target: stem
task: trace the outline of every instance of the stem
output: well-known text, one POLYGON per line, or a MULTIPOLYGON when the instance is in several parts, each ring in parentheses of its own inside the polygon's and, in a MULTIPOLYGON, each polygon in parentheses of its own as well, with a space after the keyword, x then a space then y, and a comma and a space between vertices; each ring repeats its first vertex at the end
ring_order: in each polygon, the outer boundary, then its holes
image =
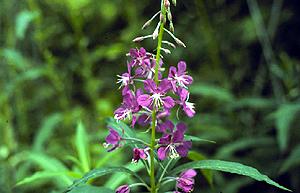
MULTIPOLYGON (((156 135, 156 111, 153 107, 152 118, 151 144, 150 149, 150 177, 151 189, 151 193, 155 193, 157 192, 155 178, 155 160, 154 153, 155 147, 156 141, 155 143, 156 135)), ((159 69, 160 55, 162 43, 163 34, 164 30, 164 23, 165 22, 161 21, 160 28, 158 36, 158 42, 157 47, 155 72, 154 79, 156 84, 158 85, 159 83, 158 75, 159 69)), ((164 19, 166 16, 166 10, 162 2, 161 9, 161 13, 164 19)))

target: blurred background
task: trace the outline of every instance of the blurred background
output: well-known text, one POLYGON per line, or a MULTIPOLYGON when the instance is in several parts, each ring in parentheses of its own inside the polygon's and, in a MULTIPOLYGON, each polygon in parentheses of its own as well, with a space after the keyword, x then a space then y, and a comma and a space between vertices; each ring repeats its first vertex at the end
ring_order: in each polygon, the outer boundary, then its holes
MULTIPOLYGON (((0 0, 0 130, 1 134, 0 147, 0 193, 59 192, 92 168, 116 165, 127 165, 137 172, 143 168, 138 165, 134 166, 130 165, 130 150, 118 150, 108 155, 102 145, 107 132, 106 125, 121 100, 121 95, 116 84, 116 75, 126 71, 127 52, 130 48, 142 46, 153 52, 156 43, 148 39, 139 45, 131 42, 137 36, 151 34, 155 27, 155 22, 148 30, 141 31, 141 27, 159 8, 160 1, 138 0, 0 0), (30 175, 18 186, 14 185, 30 175)), ((300 192, 300 112, 300 37, 300 2, 296 0, 243 0, 177 0, 177 7, 172 8, 176 36, 185 42, 187 49, 179 48, 173 50, 173 54, 165 57, 165 65, 176 65, 179 60, 185 60, 195 80, 191 90, 191 100, 196 103, 197 115, 191 119, 181 118, 187 121, 191 134, 206 139, 216 141, 216 144, 194 144, 194 153, 186 159, 219 159, 238 162, 255 167, 276 181, 296 192, 300 192)), ((198 175, 195 192, 251 193, 256 192, 285 192, 260 182, 256 182, 249 178, 215 172, 204 172, 205 175, 198 175)), ((130 183, 131 179, 123 175, 101 178, 96 184, 114 188, 123 183, 130 183)))

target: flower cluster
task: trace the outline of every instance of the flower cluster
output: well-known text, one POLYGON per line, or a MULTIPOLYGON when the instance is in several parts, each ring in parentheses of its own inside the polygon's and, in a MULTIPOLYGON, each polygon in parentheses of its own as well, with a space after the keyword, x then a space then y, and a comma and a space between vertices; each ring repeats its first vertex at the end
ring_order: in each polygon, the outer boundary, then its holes
MULTIPOLYGON (((136 124, 143 126, 149 126, 155 123, 155 128, 157 132, 161 133, 161 137, 155 141, 157 141, 156 149, 158 160, 164 160, 168 158, 172 159, 187 156, 188 152, 192 145, 191 141, 185 140, 185 133, 188 127, 183 123, 178 123, 175 125, 169 118, 172 110, 181 108, 184 113, 189 117, 195 116, 195 108, 193 103, 189 102, 189 95, 188 86, 192 84, 193 78, 187 74, 185 61, 181 61, 176 66, 170 66, 167 77, 163 77, 165 69, 161 58, 156 67, 156 60, 153 54, 148 52, 143 48, 139 49, 131 49, 127 55, 131 58, 127 65, 127 72, 117 76, 119 78, 117 82, 122 90, 123 101, 120 107, 115 110, 114 117, 117 121, 126 120, 131 121, 131 126, 134 128, 136 124), (153 123, 153 112, 155 112, 155 122, 153 123), (158 77, 154 77, 157 72, 158 77)), ((178 189, 185 193, 193 191, 195 171, 191 169, 184 172, 176 179, 176 193, 180 193, 178 189)), ((109 128, 110 132, 106 139, 105 147, 110 147, 107 151, 112 151, 121 146, 126 139, 121 136, 122 135, 112 128, 109 128)), ((149 156, 149 147, 139 148, 137 147, 133 149, 133 155, 132 162, 136 163, 140 160, 147 160, 149 156)), ((129 193, 131 188, 127 185, 122 185, 115 192, 122 193, 129 193)))
MULTIPOLYGON (((195 108, 193 103, 189 102, 189 95, 188 86, 192 84, 193 78, 187 74, 186 67, 186 62, 180 61, 176 67, 172 66, 169 69, 168 76, 163 79, 163 62, 161 59, 159 63, 158 74, 159 81, 158 85, 154 80, 154 76, 156 60, 152 54, 148 52, 143 48, 138 49, 131 49, 128 55, 132 59, 127 64, 127 72, 126 72, 119 76, 118 82, 122 91, 123 101, 120 107, 115 110, 114 117, 117 120, 130 120, 133 128, 136 123, 145 126, 151 123, 151 116, 153 111, 156 111, 156 130, 162 133, 162 137, 159 139, 158 158, 163 160, 168 156, 175 158, 179 156, 183 157, 186 156, 188 151, 191 147, 191 141, 184 141, 184 134, 186 130, 186 126, 182 123, 176 124, 176 130, 174 130, 174 125, 168 118, 172 110, 176 105, 180 106, 188 117, 193 117, 195 113, 195 108), (137 88, 138 83, 142 81, 142 88, 137 88)), ((107 143, 113 146, 112 150, 120 146, 121 136, 116 136, 116 132, 111 131, 106 141, 107 143)), ((133 159, 138 161, 140 159, 133 159)))

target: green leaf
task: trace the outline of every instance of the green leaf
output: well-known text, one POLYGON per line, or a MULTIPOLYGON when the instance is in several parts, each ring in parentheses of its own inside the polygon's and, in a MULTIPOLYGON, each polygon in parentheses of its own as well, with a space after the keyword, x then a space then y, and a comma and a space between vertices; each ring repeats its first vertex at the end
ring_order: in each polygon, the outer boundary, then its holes
POLYGON ((40 171, 35 173, 31 176, 25 178, 17 183, 16 186, 18 186, 30 183, 44 179, 51 179, 52 181, 52 178, 56 178, 58 176, 64 175, 67 173, 59 172, 54 172, 44 171, 40 171))
POLYGON ((281 105, 277 111, 273 114, 272 113, 271 117, 275 118, 277 131, 278 132, 277 137, 278 142, 281 150, 285 150, 287 148, 289 136, 289 131, 291 127, 291 125, 295 118, 297 114, 300 110, 300 104, 298 103, 294 104, 285 104, 281 105))
MULTIPOLYGON (((194 161, 206 160, 208 158, 202 154, 194 151, 190 151, 188 155, 188 158, 194 161)), ((213 184, 213 174, 211 170, 209 170, 201 169, 201 172, 207 181, 210 185, 212 188, 213 184)))
POLYGON ((104 187, 99 187, 87 185, 81 185, 83 186, 79 186, 71 190, 70 193, 114 193, 116 192, 112 190, 104 187))
POLYGON ((170 175, 175 175, 180 172, 191 168, 198 169, 207 169, 220 171, 232 173, 247 176, 259 181, 264 181, 269 184, 275 186, 279 188, 288 191, 292 191, 280 185, 272 180, 267 176, 260 173, 257 169, 238 163, 225 161, 217 160, 203 160, 201 161, 196 161, 188 163, 181 165, 170 172, 170 175))
POLYGON ((190 140, 194 142, 205 142, 208 143, 206 142, 211 143, 215 143, 217 142, 205 139, 200 138, 195 136, 185 135, 185 139, 188 140, 190 140))
POLYGON ((300 165, 300 145, 299 145, 295 147, 289 156, 284 162, 280 170, 280 174, 281 173, 288 171, 289 169, 298 165, 300 165))
POLYGON ((109 168, 105 168, 95 169, 91 171, 86 174, 81 178, 75 181, 74 182, 67 190, 66 192, 70 191, 76 187, 80 185, 85 183, 91 179, 97 178, 107 174, 119 172, 124 173, 126 173, 134 176, 142 182, 144 182, 143 180, 137 173, 130 170, 124 167, 107 167, 109 168))
MULTIPOLYGON (((126 174, 115 174, 111 176, 109 180, 105 183, 105 187, 116 188, 124 181, 128 178, 126 174)), ((137 172, 144 168, 144 166, 140 161, 138 164, 134 164, 130 163, 126 165, 126 169, 127 168, 134 172, 137 172)))
POLYGON ((83 126, 82 122, 79 122, 77 125, 75 141, 76 148, 81 166, 84 172, 86 172, 90 171, 90 155, 88 149, 88 137, 86 133, 85 127, 83 126))
POLYGON ((53 132, 55 128, 62 119, 62 118, 61 114, 57 113, 56 113, 49 116, 43 121, 42 125, 39 130, 34 140, 33 149, 36 151, 40 151, 43 149, 46 142, 51 136, 54 132, 53 132))
POLYGON ((38 14, 37 12, 33 12, 25 10, 21 12, 17 15, 16 22, 16 35, 18 39, 23 39, 25 35, 26 29, 27 29, 29 24, 32 20, 38 16, 38 14))
POLYGON ((234 97, 229 90, 213 85, 212 85, 205 83, 196 83, 198 84, 194 84, 190 87, 190 91, 192 94, 199 95, 200 95, 204 97, 216 99, 216 100, 229 102, 234 100, 234 97))
POLYGON ((120 135, 123 135, 124 132, 124 137, 136 138, 136 134, 134 130, 132 129, 127 125, 123 122, 122 121, 118 121, 118 122, 114 119, 113 118, 109 118, 107 122, 108 126, 108 127, 112 127, 114 129, 119 132, 120 135))

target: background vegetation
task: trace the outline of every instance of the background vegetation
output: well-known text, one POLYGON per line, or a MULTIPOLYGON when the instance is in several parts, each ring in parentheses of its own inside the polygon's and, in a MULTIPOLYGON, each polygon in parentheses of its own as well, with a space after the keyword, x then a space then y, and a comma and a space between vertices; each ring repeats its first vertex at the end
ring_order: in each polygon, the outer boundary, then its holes
MULTIPOLYGON (((1 134, 0 147, 0 192, 56 192, 65 188, 74 180, 93 168, 110 165, 126 164, 136 171, 142 170, 140 165, 131 165, 127 150, 118 151, 108 154, 101 145, 107 132, 106 123, 121 100, 120 92, 117 91, 116 76, 125 70, 126 54, 131 47, 143 46, 150 50, 154 48, 153 42, 147 41, 138 46, 131 41, 134 37, 150 33, 151 29, 141 32, 141 25, 159 9, 159 2, 146 0, 0 0, 0 130, 1 134), (24 185, 15 186, 19 181, 24 185), (22 181, 25 177, 35 175, 22 181)), ((194 135, 218 142, 215 144, 202 144, 193 146, 200 154, 191 153, 189 159, 213 158, 240 162, 257 168, 294 192, 300 192, 300 121, 299 117, 300 105, 299 25, 300 3, 296 0, 267 0, 263 1, 251 0, 192 0, 186 1, 178 0, 177 7, 173 9, 175 32, 187 45, 187 49, 177 48, 171 57, 165 57, 166 63, 173 64, 181 59, 186 60, 189 67, 189 71, 195 79, 191 97, 196 103, 198 115, 187 121, 194 135)), ((202 175, 198 175, 196 192, 246 193, 251 192, 282 192, 280 190, 259 182, 243 177, 214 172, 211 179, 211 173, 206 173, 206 180, 202 175)), ((99 179, 95 184, 103 184, 112 188, 129 179, 119 175, 99 179)))

